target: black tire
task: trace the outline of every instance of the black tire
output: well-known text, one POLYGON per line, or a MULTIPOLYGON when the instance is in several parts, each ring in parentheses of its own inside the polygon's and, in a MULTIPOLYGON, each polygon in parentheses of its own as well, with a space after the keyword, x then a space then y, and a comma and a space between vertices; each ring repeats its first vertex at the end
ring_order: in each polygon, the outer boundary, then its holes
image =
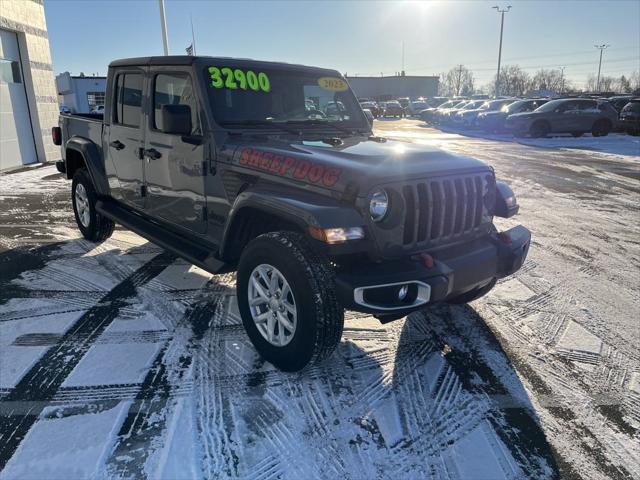
POLYGON ((582 136, 583 136, 584 132, 571 132, 571 135, 576 138, 578 138, 582 136))
POLYGON ((447 300, 447 303, 452 304, 465 304, 478 299, 482 297, 492 290, 496 283, 496 279, 493 279, 490 283, 482 287, 477 288, 465 293, 451 299, 447 300))
POLYGON ((341 339, 344 321, 344 310, 338 302, 335 293, 335 276, 326 259, 314 249, 302 234, 284 231, 264 234, 252 240, 245 248, 240 259, 237 271, 237 299, 244 327, 255 348, 262 357, 283 371, 298 371, 310 364, 319 363, 331 355, 341 339), (284 346, 272 345, 258 330, 251 314, 248 295, 250 277, 255 268, 262 264, 266 264, 275 267, 284 277, 289 284, 294 298, 297 318, 297 325, 290 341, 284 346))
POLYGON ((95 207, 97 198, 96 192, 88 172, 85 168, 80 168, 75 172, 72 182, 72 190, 71 194, 74 213, 78 227, 86 240, 99 243, 104 241, 112 235, 116 224, 111 220, 97 212, 95 207), (85 191, 89 211, 88 220, 86 226, 81 220, 77 203, 77 199, 76 190, 81 184, 85 191))
POLYGON ((545 137, 549 134, 550 130, 549 124, 545 121, 535 121, 531 126, 529 130, 530 136, 533 138, 540 138, 545 137))
POLYGON ((594 124, 591 132, 593 137, 607 136, 611 130, 612 126, 608 120, 597 120, 594 124))

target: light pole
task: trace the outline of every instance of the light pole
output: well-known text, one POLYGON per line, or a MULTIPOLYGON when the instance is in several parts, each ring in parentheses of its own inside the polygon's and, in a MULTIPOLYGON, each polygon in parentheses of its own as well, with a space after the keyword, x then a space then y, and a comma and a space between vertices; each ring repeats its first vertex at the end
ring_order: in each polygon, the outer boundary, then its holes
POLYGON ((162 33, 164 52, 165 56, 169 55, 168 39, 165 12, 164 0, 159 0, 160 16, 162 33))
POLYGON ((499 51, 498 62, 496 82, 495 89, 495 97, 497 98, 499 95, 499 80, 501 61, 502 40, 503 36, 504 14, 507 12, 513 7, 507 5, 506 9, 501 9, 498 5, 491 8, 497 9, 497 12, 501 14, 501 23, 500 34, 499 51))
POLYGON ((605 44, 601 44, 603 45, 594 45, 594 47, 600 50, 599 62, 596 90, 599 94, 600 90, 600 82, 601 68, 603 53, 604 50, 610 46, 611 45, 605 44))
POLYGON ((564 78, 564 71, 566 67, 562 66, 563 67, 559 67, 561 71, 561 89, 560 93, 563 94, 564 92, 565 79, 564 78))

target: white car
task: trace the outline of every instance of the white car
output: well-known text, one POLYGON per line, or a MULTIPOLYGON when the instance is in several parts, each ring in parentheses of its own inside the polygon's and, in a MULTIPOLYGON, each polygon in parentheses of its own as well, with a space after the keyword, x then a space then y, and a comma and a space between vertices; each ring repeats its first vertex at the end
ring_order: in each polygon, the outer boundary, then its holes
POLYGON ((104 114, 104 105, 98 105, 92 108, 91 113, 104 114))

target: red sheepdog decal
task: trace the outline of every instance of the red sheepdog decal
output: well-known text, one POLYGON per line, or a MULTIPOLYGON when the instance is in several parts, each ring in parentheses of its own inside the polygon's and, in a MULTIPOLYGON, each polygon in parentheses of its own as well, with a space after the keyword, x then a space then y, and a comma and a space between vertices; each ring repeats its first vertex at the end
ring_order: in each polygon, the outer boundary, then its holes
POLYGON ((320 181, 325 187, 330 187, 336 184, 341 174, 341 170, 337 168, 327 167, 302 159, 276 154, 269 152, 246 148, 242 150, 239 163, 241 165, 283 176, 288 176, 295 179, 304 180, 316 184, 320 181))

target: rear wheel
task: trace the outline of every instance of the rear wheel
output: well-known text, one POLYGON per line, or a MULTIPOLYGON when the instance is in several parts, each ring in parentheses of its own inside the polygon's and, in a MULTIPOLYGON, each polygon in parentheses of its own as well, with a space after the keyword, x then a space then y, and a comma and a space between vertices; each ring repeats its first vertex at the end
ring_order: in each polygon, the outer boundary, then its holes
POLYGON ((318 363, 330 356, 340 341, 344 320, 344 311, 336 299, 334 274, 326 260, 311 247, 307 239, 302 234, 291 232, 272 232, 260 236, 251 241, 244 250, 239 262, 237 274, 237 299, 244 327, 251 341, 261 356, 283 371, 297 371, 309 364, 318 363))
POLYGON ((599 120, 594 123, 592 130, 592 136, 596 137, 603 136, 607 136, 611 130, 611 123, 606 120, 599 120))
POLYGON ((537 138, 546 137, 550 131, 550 127, 548 123, 544 121, 537 121, 531 125, 529 132, 532 138, 537 138))
POLYGON ((80 168, 74 173, 72 184, 72 202, 75 216, 78 227, 85 239, 95 242, 102 242, 111 236, 115 227, 115 223, 111 220, 97 212, 95 206, 97 198, 96 192, 88 172, 85 168, 80 168))

